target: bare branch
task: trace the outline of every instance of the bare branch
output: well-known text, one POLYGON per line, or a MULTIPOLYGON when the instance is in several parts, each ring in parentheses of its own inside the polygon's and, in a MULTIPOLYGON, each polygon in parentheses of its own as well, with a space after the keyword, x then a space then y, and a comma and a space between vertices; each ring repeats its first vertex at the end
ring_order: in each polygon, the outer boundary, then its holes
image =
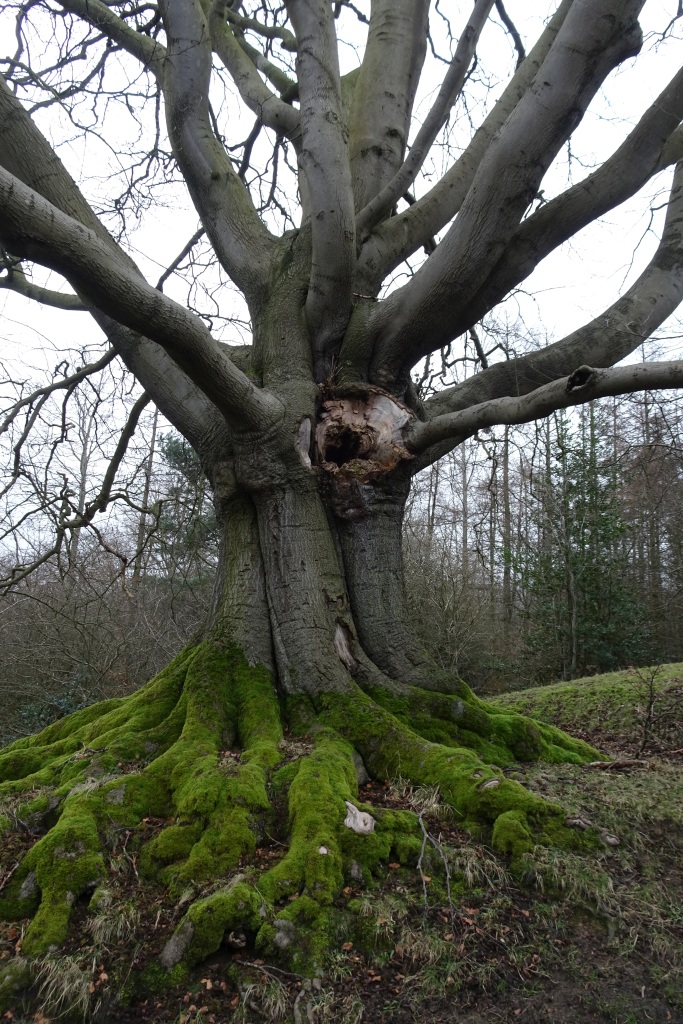
POLYGON ((475 133, 469 145, 440 181, 407 210, 379 225, 363 246, 359 259, 358 274, 363 276, 358 290, 376 293, 384 276, 432 238, 456 215, 475 177, 480 164, 492 140, 530 87, 547 55, 574 0, 562 0, 555 14, 522 64, 517 70, 490 113, 475 133))
POLYGON ((305 310, 308 327, 312 339, 318 378, 322 379, 329 370, 333 356, 343 337, 352 303, 352 281, 355 262, 355 238, 351 181, 347 144, 347 133, 343 114, 336 38, 331 6, 324 0, 291 0, 287 5, 298 42, 297 67, 301 109, 302 147, 299 159, 307 183, 311 207, 310 221, 312 241, 311 272, 305 310))
POLYGON ((461 35, 453 58, 443 81, 436 100, 419 131, 404 163, 388 183, 358 214, 356 220, 356 231, 360 238, 367 233, 388 214, 400 197, 410 188, 439 132, 445 123, 454 104, 460 94, 481 33, 488 18, 494 0, 475 0, 474 9, 461 35))
POLYGON ((278 39, 285 50, 296 53, 297 49, 297 42, 293 33, 285 27, 276 25, 267 25, 260 22, 256 19, 244 16, 227 7, 226 14, 229 21, 243 30, 249 30, 267 39, 278 39))
POLYGON ((502 257, 473 299, 460 313, 460 322, 453 327, 457 335, 476 322, 519 283, 527 277, 544 257, 584 227, 635 194, 654 174, 683 156, 683 134, 674 132, 683 117, 683 70, 681 70, 660 94, 624 142, 601 167, 581 182, 545 204, 522 224, 512 237, 502 257), (675 133, 677 145, 671 142, 675 133))
POLYGON ((170 264, 158 280, 156 286, 158 290, 163 291, 163 286, 166 281, 178 268, 184 259, 186 258, 197 243, 205 235, 205 230, 200 227, 192 236, 175 259, 170 264))
POLYGON ((642 391, 683 387, 683 360, 603 369, 581 365, 570 375, 543 386, 521 397, 507 397, 491 399, 458 412, 438 416, 426 422, 414 421, 404 439, 407 449, 414 453, 422 452, 436 444, 456 436, 461 441, 483 428, 504 424, 522 424, 547 416, 559 409, 588 402, 598 398, 642 391))
POLYGON ((60 271, 83 298, 125 326, 147 334, 160 345, 214 403, 229 423, 242 430, 262 427, 279 416, 280 403, 270 395, 257 389, 231 362, 199 319, 149 285, 116 256, 111 247, 87 228, 61 212, 5 170, 0 168, 0 236, 12 250, 60 271))
MULTIPOLYGON (((110 249, 115 259, 134 273, 139 273, 133 262, 114 241, 91 209, 72 178, 35 124, 0 75, 0 135, 4 144, 0 154, 0 164, 59 209, 94 232, 110 249)), ((91 313, 121 357, 170 421, 191 441, 198 451, 203 451, 209 438, 220 437, 220 425, 223 421, 213 406, 165 351, 143 335, 136 334, 99 311, 91 309, 91 313)))
POLYGON ((41 398, 46 397, 58 390, 70 389, 86 378, 95 374, 112 362, 116 355, 114 349, 109 349, 100 359, 93 363, 87 364, 71 375, 54 380, 51 384, 39 388, 16 402, 0 425, 0 434, 6 432, 22 408, 32 405, 41 398))
POLYGON ((512 39, 518 56, 517 67, 519 67, 526 57, 525 49, 518 31, 509 16, 502 1, 503 0, 495 0, 496 11, 512 39))
POLYGON ((391 387, 398 376, 425 354, 451 341, 457 312, 476 294, 480 281, 496 264, 539 186, 542 177, 558 151, 577 126, 594 95, 613 67, 638 52, 642 41, 636 15, 645 0, 598 0, 590 5, 573 5, 538 75, 488 149, 458 217, 436 250, 411 280, 376 309, 376 321, 382 325, 373 360, 372 380, 381 386, 391 387))
POLYGON ((593 321, 552 345, 537 352, 496 364, 458 385, 436 395, 425 404, 425 414, 431 418, 447 411, 454 412, 493 398, 525 394, 552 380, 567 375, 577 366, 589 362, 594 366, 611 366, 623 359, 647 339, 674 311, 683 299, 683 163, 679 163, 675 171, 662 238, 650 264, 629 289, 607 310, 593 321))
POLYGON ((287 75, 281 68, 266 57, 257 47, 252 45, 241 33, 235 35, 238 44, 254 65, 271 83, 285 102, 289 104, 298 99, 298 83, 287 75))
POLYGON ((258 72, 257 51, 249 47, 256 57, 253 61, 235 36, 225 19, 230 13, 227 7, 227 0, 216 0, 212 7, 209 22, 214 49, 230 74, 247 106, 258 116, 262 124, 293 140, 300 136, 300 123, 298 111, 273 93, 264 83, 258 72))
POLYGON ((223 267, 250 302, 261 300, 269 278, 269 257, 273 254, 274 240, 260 219, 244 184, 238 177, 224 148, 214 134, 209 117, 209 90, 211 71, 211 38, 200 0, 162 0, 161 9, 167 36, 168 53, 164 66, 164 92, 167 125, 175 156, 185 179, 196 209, 223 267))
POLYGON ((0 278, 0 288, 12 291, 25 297, 53 307, 71 311, 86 311, 85 307, 76 295, 61 292, 36 285, 29 281, 19 261, 15 261, 10 258, 1 258, 0 263, 7 271, 4 277, 0 278))
MULTIPOLYGON (((67 534, 87 526, 93 527, 93 521, 97 513, 105 511, 113 497, 112 490, 116 476, 138 424, 140 416, 150 401, 149 396, 143 393, 131 409, 114 452, 110 460, 100 489, 96 497, 90 501, 82 512, 69 519, 66 514, 69 508, 69 504, 65 489, 59 497, 62 509, 57 525, 55 541, 50 548, 30 564, 15 567, 8 576, 0 580, 0 592, 5 592, 25 578, 60 552, 67 534)), ((100 539, 99 531, 95 531, 100 539)))
POLYGON ((124 20, 120 18, 101 0, 58 0, 62 8, 89 23, 127 52, 136 58, 158 78, 161 74, 166 52, 162 44, 130 27, 124 20))
POLYGON ((355 205, 359 210, 374 198, 394 175, 404 160, 413 106, 425 57, 429 8, 429 0, 373 0, 369 28, 362 65, 354 84, 349 121, 349 144, 355 205))

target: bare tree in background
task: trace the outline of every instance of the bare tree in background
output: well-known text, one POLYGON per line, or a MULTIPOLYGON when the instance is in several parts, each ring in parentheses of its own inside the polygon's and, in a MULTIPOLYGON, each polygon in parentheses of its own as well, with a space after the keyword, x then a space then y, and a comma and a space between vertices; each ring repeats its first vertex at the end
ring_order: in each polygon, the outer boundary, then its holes
POLYGON ((275 4, 160 0, 160 4, 93 0, 33 0, 7 6, 16 18, 16 51, 5 60, 0 97, 0 229, 6 288, 90 316, 152 401, 195 450, 211 485, 222 539, 213 609, 202 636, 139 694, 71 716, 0 757, 0 778, 30 790, 38 770, 43 788, 82 778, 64 758, 85 744, 80 768, 101 782, 62 801, 57 824, 26 857, 0 902, 9 915, 38 908, 23 949, 34 953, 64 939, 75 897, 102 876, 106 822, 172 815, 179 821, 141 852, 141 869, 181 885, 223 877, 261 840, 269 774, 281 759, 282 726, 315 737, 289 791, 290 849, 274 868, 190 907, 163 963, 198 959, 217 948, 226 930, 258 931, 260 948, 277 950, 326 920, 309 909, 332 901, 353 858, 342 841, 345 802, 357 799, 356 770, 433 786, 469 821, 491 830, 496 847, 519 854, 544 829, 555 836, 565 828, 563 813, 504 777, 497 764, 544 756, 578 761, 591 751, 550 728, 487 707, 417 644, 407 608, 401 562, 401 525, 411 476, 486 426, 523 423, 599 396, 683 385, 683 362, 614 367, 657 329, 683 299, 683 163, 676 164, 663 231, 654 255, 638 279, 599 317, 553 344, 506 361, 479 360, 479 371, 421 403, 410 380, 414 366, 471 330, 564 241, 638 192, 654 175, 683 157, 683 70, 674 77, 615 152, 583 180, 531 211, 549 168, 611 73, 641 50, 640 0, 562 0, 529 52, 520 50, 507 82, 457 158, 448 156, 440 178, 422 172, 447 137, 449 115, 468 88, 481 35, 493 15, 493 0, 481 0, 452 19, 455 45, 423 123, 413 125, 413 108, 430 39, 430 5, 420 0, 376 0, 358 19, 365 36, 361 65, 341 76, 337 28, 354 17, 355 5, 306 0, 275 4), (183 180, 199 220, 198 230, 155 286, 135 264, 126 238, 132 221, 145 216, 163 179, 183 180), (110 188, 100 179, 81 190, 67 169, 68 150, 38 130, 42 108, 57 102, 65 113, 64 139, 83 133, 114 148, 122 171, 110 188), (244 297, 249 344, 230 349, 220 339, 226 281, 244 297), (177 302, 161 289, 184 260, 194 271, 187 302, 177 302), (33 264, 59 273, 72 290, 55 293, 34 282, 33 264), (425 250, 403 286, 382 290, 397 268, 425 250), (120 100, 137 127, 126 136, 113 114, 120 100), (225 772, 220 752, 239 747, 242 765, 225 772), (73 855, 67 885, 54 860, 63 849, 73 855), (256 119, 247 137, 234 111, 238 105, 256 119), (290 897, 287 928, 278 926, 278 901, 290 897), (298 200, 286 182, 296 161, 298 200))

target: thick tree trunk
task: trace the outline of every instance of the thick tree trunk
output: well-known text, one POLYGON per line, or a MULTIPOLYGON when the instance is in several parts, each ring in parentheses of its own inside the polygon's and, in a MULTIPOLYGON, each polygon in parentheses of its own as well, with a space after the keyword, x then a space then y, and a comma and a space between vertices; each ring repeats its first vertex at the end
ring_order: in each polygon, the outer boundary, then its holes
POLYGON ((80 711, 0 754, 0 796, 20 801, 23 815, 45 823, 46 833, 28 852, 0 897, 0 918, 33 917, 23 947, 35 955, 65 940, 75 899, 99 888, 106 878, 109 845, 120 826, 132 829, 152 814, 165 826, 139 849, 140 874, 180 892, 212 883, 211 893, 192 903, 161 957, 166 969, 182 969, 214 952, 232 929, 246 929, 261 952, 282 957, 301 974, 320 970, 327 942, 327 908, 337 897, 348 874, 369 879, 389 859, 416 864, 423 843, 418 818, 359 804, 359 779, 400 777, 418 786, 436 786, 464 824, 486 832, 495 846, 521 866, 536 841, 580 847, 583 839, 564 825, 564 812, 505 777, 501 767, 520 759, 585 760, 596 752, 552 728, 486 705, 461 681, 438 671, 413 638, 403 590, 400 530, 410 478, 398 427, 410 415, 399 403, 375 389, 345 397, 322 398, 305 381, 290 391, 289 415, 271 432, 237 439, 209 467, 222 536, 212 611, 204 632, 168 668, 135 695, 80 711), (256 847, 268 842, 273 828, 280 830, 279 858, 266 871, 245 870, 256 847), (348 815, 367 829, 359 834, 348 824, 348 815), (284 733, 299 737, 294 748, 284 733))

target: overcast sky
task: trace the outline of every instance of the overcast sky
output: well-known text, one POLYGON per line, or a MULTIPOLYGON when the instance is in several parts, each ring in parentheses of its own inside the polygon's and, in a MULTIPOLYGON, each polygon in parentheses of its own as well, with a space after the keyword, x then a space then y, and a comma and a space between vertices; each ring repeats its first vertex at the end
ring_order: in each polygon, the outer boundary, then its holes
MULTIPOLYGON (((526 322, 543 336, 559 337, 595 316, 614 300, 642 269, 656 247, 663 212, 671 171, 663 173, 628 203, 585 230, 545 260, 523 286, 528 295, 509 303, 509 314, 513 319, 519 306, 526 322)), ((569 180, 580 180, 614 149, 676 71, 683 51, 679 40, 672 39, 661 45, 656 38, 676 12, 676 0, 649 0, 640 19, 646 36, 642 54, 613 73, 571 140, 572 161, 569 165, 566 148, 548 173, 543 186, 546 198, 565 189, 569 180)), ((4 359, 50 369, 54 363, 54 348, 79 345, 97 337, 97 330, 87 317, 46 309, 3 290, 0 294, 0 312, 4 318, 4 359)), ((179 187, 159 196, 169 205, 150 210, 130 241, 132 255, 153 282, 171 257, 179 251, 197 226, 196 216, 179 187)), ((76 177, 84 174, 95 192, 107 176, 101 173, 103 152, 92 139, 78 140, 57 108, 49 108, 39 118, 42 129, 54 138, 70 139, 60 147, 60 154, 76 177)), ((504 83, 513 56, 510 41, 500 24, 493 22, 486 27, 480 46, 482 68, 494 95, 497 81, 504 83)), ((540 32, 547 7, 524 0, 508 0, 506 6, 529 47, 540 32)), ((432 61, 425 73, 416 110, 417 121, 425 114, 438 83, 439 65, 432 61)), ((470 132, 466 109, 460 104, 452 117, 451 140, 455 146, 466 141, 470 132)), ((358 61, 356 43, 341 46, 343 70, 349 70, 358 61)), ((487 95, 482 86, 469 109, 475 118, 487 95)), ((244 335, 229 327, 220 332, 226 341, 244 342, 244 335)), ((235 127, 235 138, 243 138, 252 122, 251 114, 235 127)), ((448 44, 444 33, 435 32, 435 42, 448 57, 448 44)), ((49 280, 52 287, 60 286, 57 276, 36 271, 36 280, 49 280)), ((184 292, 180 282, 169 283, 166 290, 180 299, 184 292)), ((221 299, 226 309, 232 302, 227 291, 221 299)), ((446 158, 437 153, 435 172, 446 158)), ((677 335, 677 324, 671 323, 667 333, 677 335)))

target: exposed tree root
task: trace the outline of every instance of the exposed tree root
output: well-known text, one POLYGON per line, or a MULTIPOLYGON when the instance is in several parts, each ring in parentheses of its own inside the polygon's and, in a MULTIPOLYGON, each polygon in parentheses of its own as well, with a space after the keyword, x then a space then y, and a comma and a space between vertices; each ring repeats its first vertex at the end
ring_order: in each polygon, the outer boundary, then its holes
POLYGON ((96 909, 117 833, 153 816, 164 823, 154 839, 132 849, 139 876, 161 883, 179 896, 192 888, 196 895, 160 958, 165 970, 178 972, 212 954, 227 937, 250 937, 262 955, 277 957, 305 976, 321 969, 335 922, 335 902, 348 877, 370 883, 390 860, 416 865, 423 842, 417 814, 368 806, 358 801, 358 780, 364 776, 436 787, 464 824, 521 867, 535 845, 587 850, 599 842, 592 833, 565 826, 565 812, 505 777, 502 768, 518 760, 581 761, 596 759, 596 751, 554 729, 494 708, 476 698, 463 683, 455 697, 366 680, 351 693, 289 698, 284 712, 292 734, 306 740, 283 739, 281 706, 270 674, 249 666, 237 650, 214 639, 183 652, 168 668, 132 697, 103 703, 73 714, 33 737, 15 742, 0 759, 0 834, 20 821, 46 830, 17 867, 0 894, 0 918, 31 918, 22 952, 32 958, 64 942, 75 902, 85 896, 96 909), (249 867, 253 852, 273 830, 286 838, 281 859, 260 873, 249 867), (376 827, 367 835, 344 826, 348 803, 372 815, 376 827))

